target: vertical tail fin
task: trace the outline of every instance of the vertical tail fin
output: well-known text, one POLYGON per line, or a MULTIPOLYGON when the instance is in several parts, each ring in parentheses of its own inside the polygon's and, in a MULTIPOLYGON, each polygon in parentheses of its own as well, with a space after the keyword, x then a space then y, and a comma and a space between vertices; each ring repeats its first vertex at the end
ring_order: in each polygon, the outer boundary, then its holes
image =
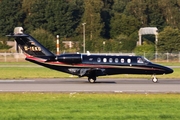
POLYGON ((14 33, 13 35, 9 35, 10 37, 14 37, 16 42, 17 42, 18 46, 20 47, 27 57, 30 56, 46 59, 48 60, 56 58, 55 57, 55 55, 46 48, 35 39, 31 36, 27 34, 24 34, 23 32, 23 28, 21 27, 17 27, 14 29, 14 33))

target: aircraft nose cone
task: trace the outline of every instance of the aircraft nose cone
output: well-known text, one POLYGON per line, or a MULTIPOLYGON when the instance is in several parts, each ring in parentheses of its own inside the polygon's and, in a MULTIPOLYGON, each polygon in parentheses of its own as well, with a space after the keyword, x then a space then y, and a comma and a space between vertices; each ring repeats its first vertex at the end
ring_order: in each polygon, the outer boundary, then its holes
POLYGON ((154 67, 160 70, 155 71, 157 72, 155 73, 164 74, 169 74, 174 72, 173 69, 172 69, 168 67, 156 64, 153 64, 154 67))
POLYGON ((166 72, 164 73, 169 74, 174 72, 174 70, 172 69, 167 67, 166 70, 166 72))

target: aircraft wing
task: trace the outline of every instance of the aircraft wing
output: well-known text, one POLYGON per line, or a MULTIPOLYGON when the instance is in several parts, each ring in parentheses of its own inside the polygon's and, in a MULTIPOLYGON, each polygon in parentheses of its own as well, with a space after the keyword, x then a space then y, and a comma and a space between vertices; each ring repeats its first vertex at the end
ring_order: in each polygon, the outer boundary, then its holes
POLYGON ((79 77, 88 76, 93 76, 91 75, 96 76, 101 76, 105 74, 105 69, 95 68, 77 68, 79 69, 75 68, 71 68, 67 70, 69 70, 69 72, 72 72, 70 73, 75 74, 79 76, 79 77))
POLYGON ((92 68, 86 69, 88 68, 82 68, 84 69, 80 69, 80 76, 93 76, 91 75, 97 76, 101 76, 105 74, 105 69, 96 68, 92 68))

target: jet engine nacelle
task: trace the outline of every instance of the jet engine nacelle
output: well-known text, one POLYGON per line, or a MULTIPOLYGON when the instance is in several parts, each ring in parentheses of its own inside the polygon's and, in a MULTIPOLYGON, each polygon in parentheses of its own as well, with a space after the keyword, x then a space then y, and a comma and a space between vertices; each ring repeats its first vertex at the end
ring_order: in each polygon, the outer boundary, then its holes
POLYGON ((57 61, 66 63, 71 64, 75 64, 83 62, 82 61, 82 55, 80 54, 63 54, 59 56, 57 56, 57 61))

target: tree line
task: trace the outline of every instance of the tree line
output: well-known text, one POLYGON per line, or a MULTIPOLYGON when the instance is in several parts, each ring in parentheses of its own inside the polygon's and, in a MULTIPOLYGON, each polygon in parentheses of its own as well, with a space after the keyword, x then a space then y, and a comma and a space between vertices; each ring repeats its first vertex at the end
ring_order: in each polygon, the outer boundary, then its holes
MULTIPOLYGON (((67 40, 75 41, 79 43, 71 50, 82 52, 83 48, 83 28, 82 23, 86 23, 85 25, 86 41, 86 50, 93 52, 155 52, 155 37, 152 35, 146 35, 142 37, 143 41, 143 46, 137 46, 138 36, 138 30, 142 27, 157 27, 159 31, 157 49, 161 52, 180 52, 180 46, 180 0, 111 0, 30 0, 0 0, 0 35, 1 39, 4 39, 4 36, 8 34, 13 32, 14 27, 21 26, 25 29, 26 33, 33 35, 52 51, 54 51, 55 47, 55 36, 60 35, 61 42, 67 40)), ((66 48, 61 47, 61 51, 66 48)))

